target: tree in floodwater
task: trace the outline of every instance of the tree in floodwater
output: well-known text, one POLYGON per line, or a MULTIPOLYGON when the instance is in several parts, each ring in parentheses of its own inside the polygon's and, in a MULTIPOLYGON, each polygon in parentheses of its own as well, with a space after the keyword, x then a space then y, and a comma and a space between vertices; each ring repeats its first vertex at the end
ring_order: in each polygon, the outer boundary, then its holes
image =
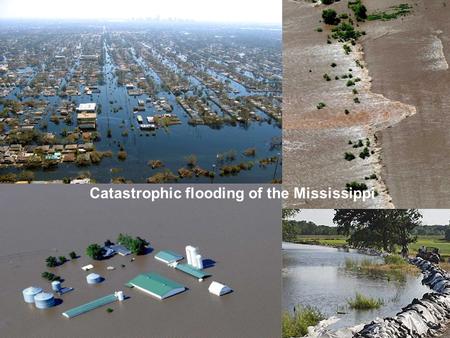
POLYGON ((322 13, 322 17, 325 23, 331 25, 337 25, 340 21, 340 20, 337 16, 337 12, 333 9, 324 9, 322 13))
POLYGON ((400 246, 403 250, 407 250, 409 244, 417 241, 417 236, 414 236, 412 232, 414 228, 421 225, 422 214, 416 209, 375 210, 351 209, 337 209, 333 221, 338 226, 338 233, 348 236, 348 242, 353 246, 361 248, 366 247, 381 249, 387 252, 393 252, 396 246, 400 246))

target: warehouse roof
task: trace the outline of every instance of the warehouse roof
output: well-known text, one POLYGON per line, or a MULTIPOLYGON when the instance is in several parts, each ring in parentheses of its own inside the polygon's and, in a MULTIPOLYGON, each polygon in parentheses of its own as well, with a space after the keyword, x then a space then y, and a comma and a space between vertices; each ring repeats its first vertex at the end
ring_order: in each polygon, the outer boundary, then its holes
POLYGON ((70 318, 77 316, 94 309, 105 305, 116 301, 118 299, 117 298, 114 293, 109 295, 98 299, 97 299, 79 306, 66 311, 63 314, 65 317, 70 318))
POLYGON ((168 264, 176 262, 183 259, 183 256, 172 251, 168 250, 164 250, 159 252, 155 255, 155 259, 156 259, 163 262, 168 264))
POLYGON ((182 292, 186 290, 185 286, 178 283, 174 281, 161 276, 155 273, 144 273, 137 276, 128 282, 128 284, 141 290, 159 299, 164 299, 174 295, 182 292))
POLYGON ((202 279, 211 275, 204 272, 203 270, 195 268, 190 265, 186 264, 178 264, 175 268, 186 273, 190 275, 199 279, 202 279))

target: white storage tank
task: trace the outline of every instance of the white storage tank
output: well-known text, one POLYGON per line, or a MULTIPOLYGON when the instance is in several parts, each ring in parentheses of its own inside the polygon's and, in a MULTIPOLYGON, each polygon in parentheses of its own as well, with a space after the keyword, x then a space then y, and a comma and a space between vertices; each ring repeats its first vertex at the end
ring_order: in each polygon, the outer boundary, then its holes
POLYGON ((87 274, 86 279, 88 284, 96 284, 100 283, 103 279, 101 276, 95 273, 92 273, 88 275, 87 274))
POLYGON ((44 309, 49 308, 55 305, 55 301, 54 297, 52 293, 40 292, 42 293, 37 294, 34 298, 35 303, 36 307, 40 309, 44 309))
POLYGON ((52 290, 57 292, 61 291, 62 288, 61 283, 60 281, 54 281, 51 283, 52 289, 52 290))
POLYGON ((43 291, 42 289, 38 287, 30 286, 22 291, 24 300, 27 303, 34 303, 34 298, 35 296, 43 291))

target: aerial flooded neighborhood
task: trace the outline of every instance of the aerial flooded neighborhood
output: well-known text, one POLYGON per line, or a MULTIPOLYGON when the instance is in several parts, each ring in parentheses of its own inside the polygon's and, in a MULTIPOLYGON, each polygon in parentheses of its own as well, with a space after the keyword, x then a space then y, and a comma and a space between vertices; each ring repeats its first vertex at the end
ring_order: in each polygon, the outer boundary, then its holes
POLYGON ((281 181, 281 83, 282 77, 281 54, 281 28, 276 26, 171 22, 153 20, 72 22, 30 21, 2 21, 0 35, 0 181, 4 183, 152 183, 181 182, 268 183, 281 181))

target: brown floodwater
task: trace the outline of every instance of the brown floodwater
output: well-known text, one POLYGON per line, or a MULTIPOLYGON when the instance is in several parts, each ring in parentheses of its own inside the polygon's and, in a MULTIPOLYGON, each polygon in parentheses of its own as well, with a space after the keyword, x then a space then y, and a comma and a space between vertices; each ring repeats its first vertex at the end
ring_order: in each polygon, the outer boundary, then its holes
POLYGON ((251 201, 239 204, 231 201, 168 201, 151 203, 147 201, 93 201, 88 196, 89 187, 2 186, 0 193, 0 265, 2 280, 0 291, 0 337, 211 337, 278 337, 280 333, 281 289, 280 264, 280 201, 251 201), (85 277, 88 273, 81 270, 81 266, 93 262, 84 255, 85 247, 92 243, 101 243, 108 239, 115 240, 120 231, 148 239, 154 251, 131 262, 129 257, 116 256, 101 262, 94 262, 96 272, 106 278, 100 285, 87 285, 85 277), (155 260, 153 255, 164 248, 184 254, 184 247, 189 244, 199 246, 203 257, 215 261, 215 265, 206 270, 213 276, 200 282, 155 260), (50 283, 41 278, 41 272, 49 270, 64 278, 63 286, 73 287, 74 291, 61 296, 63 303, 48 310, 40 310, 23 302, 22 289, 34 285, 50 290, 50 283), (187 286, 188 291, 160 302, 137 290, 124 287, 126 282, 141 272, 156 272, 187 286), (121 289, 129 299, 111 304, 71 319, 62 316, 63 311, 110 293, 121 289), (52 269, 47 268, 44 261, 47 256, 67 255, 72 249, 82 256, 78 259, 52 269), (235 292, 222 297, 214 296, 207 291, 212 280, 228 284, 235 292), (105 268, 110 265, 117 268, 111 272, 105 268), (108 306, 115 312, 106 313, 108 306))
MULTIPOLYGON (((372 90, 394 100, 400 101, 416 107, 417 114, 379 133, 382 148, 383 176, 395 206, 405 208, 441 208, 448 207, 450 200, 450 76, 448 65, 450 54, 450 0, 430 1, 413 1, 414 14, 399 20, 366 24, 368 34, 363 43, 370 74, 373 80, 372 90)), ((380 1, 367 0, 369 10, 380 1)), ((394 1, 386 1, 387 6, 394 1)))
MULTIPOLYGON (((374 137, 375 132, 399 122, 416 112, 414 107, 386 97, 374 91, 371 85, 370 69, 365 68, 365 52, 360 46, 355 46, 350 54, 346 55, 340 42, 327 43, 327 35, 331 35, 331 27, 320 23, 323 8, 306 1, 285 0, 283 12, 284 66, 283 97, 283 109, 284 113, 283 132, 284 145, 283 150, 283 183, 289 190, 296 186, 304 186, 319 190, 331 188, 338 190, 344 190, 347 183, 354 181, 363 182, 378 191, 379 196, 368 201, 355 203, 350 200, 310 200, 298 201, 291 199, 286 202, 285 206, 332 207, 392 207, 391 200, 381 176, 380 150, 374 137), (360 159, 357 151, 348 142, 369 139, 373 153, 368 159, 360 159), (354 79, 358 77, 362 80, 353 87, 347 85, 347 80, 341 77, 350 73, 354 79), (345 161, 344 152, 353 152, 357 158, 352 161, 345 161), (364 178, 376 174, 379 180, 368 180, 364 178), (323 109, 316 109, 319 102, 327 104, 323 109), (323 74, 328 74, 331 80, 326 82, 323 74), (360 103, 353 102, 355 97, 359 97, 360 103), (357 95, 352 92, 353 88, 357 88, 357 95), (357 61, 361 63, 364 67, 358 67, 357 61), (320 26, 323 32, 316 31, 320 26), (330 66, 335 63, 335 67, 330 66)), ((348 12, 345 1, 332 5, 339 13, 348 12)))

